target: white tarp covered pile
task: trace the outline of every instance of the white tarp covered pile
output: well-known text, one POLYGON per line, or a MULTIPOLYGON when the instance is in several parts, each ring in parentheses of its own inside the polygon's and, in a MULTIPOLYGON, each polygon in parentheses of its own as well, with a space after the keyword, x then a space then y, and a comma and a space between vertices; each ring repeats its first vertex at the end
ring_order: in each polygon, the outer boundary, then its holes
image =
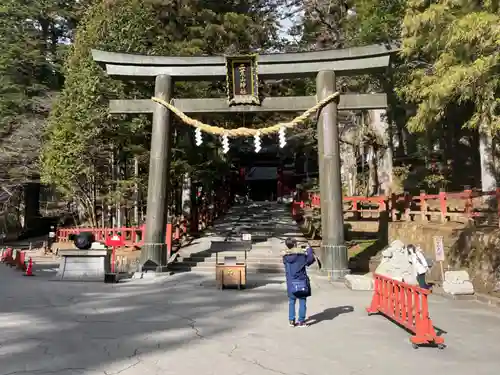
POLYGON ((408 253, 403 242, 399 240, 394 240, 387 248, 382 251, 382 261, 376 269, 375 273, 391 278, 395 280, 404 282, 411 285, 416 285, 417 283, 415 271, 408 253))
MULTIPOLYGON (((398 240, 393 242, 381 252, 382 258, 381 262, 375 271, 375 273, 395 280, 404 282, 411 285, 418 285, 415 269, 411 261, 411 256, 409 255, 405 245, 402 241, 398 240)), ((459 271, 446 271, 444 277, 443 288, 446 293, 454 295, 463 295, 474 294, 474 290, 473 285, 470 280, 467 271, 463 270, 459 271)), ((350 275, 346 276, 345 285, 352 290, 373 290, 373 275, 369 273, 365 275, 350 275)))
MULTIPOLYGON (((412 264, 410 262, 410 258, 405 248, 405 244, 398 240, 392 242, 389 246, 382 251, 382 259, 380 264, 376 269, 375 273, 400 281, 403 281, 416 286, 417 283, 412 264)), ((345 278, 345 283, 348 288, 354 290, 373 290, 373 275, 371 273, 364 275, 347 275, 345 278)))

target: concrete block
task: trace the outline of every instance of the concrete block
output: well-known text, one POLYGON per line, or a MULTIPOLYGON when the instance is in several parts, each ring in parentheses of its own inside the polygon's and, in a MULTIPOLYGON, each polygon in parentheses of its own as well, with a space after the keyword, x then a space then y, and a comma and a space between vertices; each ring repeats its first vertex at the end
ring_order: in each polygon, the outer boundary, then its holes
POLYGON ((371 277, 370 273, 369 275, 346 275, 345 278, 345 284, 349 289, 353 290, 366 291, 370 291, 374 288, 372 275, 371 277))
POLYGON ((470 281, 470 277, 467 271, 465 270, 461 270, 457 271, 446 271, 444 277, 444 281, 446 281, 452 283, 461 283, 465 281, 470 281))
POLYGON ((474 294, 474 288, 467 271, 463 270, 459 271, 446 271, 444 277, 443 288, 444 292, 453 295, 470 295, 474 294))
POLYGON ((58 280, 87 281, 104 281, 104 276, 109 265, 110 253, 112 251, 104 250, 61 250, 60 253, 61 258, 59 268, 55 278, 58 280))

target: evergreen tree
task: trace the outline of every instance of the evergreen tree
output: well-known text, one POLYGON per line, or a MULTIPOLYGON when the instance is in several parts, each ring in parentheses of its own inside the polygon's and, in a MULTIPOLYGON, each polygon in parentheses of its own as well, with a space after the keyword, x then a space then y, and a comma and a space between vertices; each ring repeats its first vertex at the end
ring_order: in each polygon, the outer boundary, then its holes
POLYGON ((408 4, 403 24, 403 34, 402 54, 412 68, 407 84, 401 87, 400 91, 406 100, 416 105, 416 113, 408 123, 409 130, 418 131, 425 131, 429 134, 439 133, 428 141, 431 147, 439 146, 441 150, 445 145, 448 151, 445 157, 447 164, 456 164, 457 177, 456 184, 460 186, 467 184, 479 186, 479 179, 473 177, 480 162, 482 190, 496 189, 496 169, 494 143, 492 139, 495 135, 500 124, 500 108, 499 104, 500 82, 499 68, 500 64, 500 14, 497 1, 482 2, 472 1, 459 2, 440 0, 431 4, 421 1, 411 0, 408 4), (479 154, 474 140, 477 136, 468 136, 461 127, 479 130, 479 154), (462 153, 456 151, 464 148, 463 136, 472 140, 462 153), (465 173, 464 165, 470 165, 471 170, 465 173), (453 136, 444 138, 442 131, 453 136))
POLYGON ((0 178, 14 182, 37 179, 38 171, 37 161, 39 153, 41 136, 52 100, 53 94, 61 88, 63 81, 60 63, 65 51, 65 44, 72 39, 72 31, 78 22, 80 11, 87 1, 36 0, 26 1, 4 0, 0 7, 0 146, 1 150, 0 163, 0 178))
POLYGON ((347 28, 346 34, 350 44, 357 45, 365 45, 381 43, 396 45, 400 45, 402 23, 406 4, 406 0, 354 0, 351 6, 351 17, 348 17, 347 28))
POLYGON ((419 0, 411 0, 408 4, 403 26, 403 55, 412 62, 416 68, 411 75, 411 84, 401 90, 410 102, 419 103, 416 115, 409 121, 410 129, 426 129, 442 119, 446 114, 449 106, 458 103, 464 105, 472 103, 475 111, 465 125, 475 127, 485 123, 492 128, 498 127, 500 118, 498 109, 500 82, 499 66, 500 60, 500 15, 497 2, 493 1, 480 2, 474 1, 458 2, 442 0, 429 4, 419 0))
MULTIPOLYGON (((93 62, 90 52, 92 48, 110 51, 160 55, 187 55, 220 54, 227 52, 264 51, 273 47, 277 36, 276 7, 273 1, 256 0, 244 1, 228 1, 190 0, 181 2, 128 0, 99 1, 89 10, 72 46, 66 65, 66 84, 52 112, 42 159, 43 181, 55 184, 64 194, 75 199, 91 224, 97 225, 97 205, 104 206, 103 197, 111 191, 112 176, 109 161, 112 154, 118 159, 134 156, 141 160, 143 168, 147 166, 151 120, 145 117, 128 118, 110 117, 107 110, 109 99, 117 98, 150 97, 154 88, 148 83, 123 83, 106 76, 102 69, 93 62)), ((174 146, 173 177, 182 175, 190 164, 200 162, 200 157, 190 156, 189 143, 182 141, 183 128, 177 127, 179 136, 174 139, 179 141, 174 146)), ((175 94, 179 96, 215 96, 224 92, 224 81, 213 84, 177 84, 175 94)), ((122 182, 124 190, 116 199, 123 199, 131 185, 130 180, 122 182)), ((146 180, 143 175, 142 184, 146 185, 146 180)))

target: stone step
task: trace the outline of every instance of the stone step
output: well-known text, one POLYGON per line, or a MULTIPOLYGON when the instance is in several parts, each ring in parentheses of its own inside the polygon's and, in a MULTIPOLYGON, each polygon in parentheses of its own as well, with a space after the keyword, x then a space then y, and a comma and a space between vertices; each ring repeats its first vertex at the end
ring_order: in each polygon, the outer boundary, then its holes
MULTIPOLYGON (((215 264, 197 263, 199 264, 178 263, 174 263, 169 266, 170 269, 174 271, 187 271, 192 270, 198 272, 202 272, 215 273, 215 264)), ((283 266, 276 265, 270 264, 247 264, 247 273, 272 273, 283 274, 284 270, 283 266)))
MULTIPOLYGON (((247 259, 247 266, 256 265, 267 265, 278 266, 282 267, 283 264, 281 259, 247 259)), ((177 263, 181 263, 189 265, 203 264, 207 264, 212 266, 216 265, 215 258, 211 259, 194 259, 191 258, 187 259, 178 259, 177 263)), ((219 259, 219 263, 223 263, 223 258, 219 259)))
MULTIPOLYGON (((215 268, 187 267, 170 267, 171 272, 190 272, 203 273, 215 275, 215 268)), ((247 270, 247 274, 261 274, 284 275, 284 272, 285 271, 271 268, 258 268, 254 269, 249 267, 247 270)))
MULTIPOLYGON (((275 251, 268 250, 270 251, 258 251, 260 252, 253 251, 247 252, 247 259, 281 259, 283 255, 279 252, 275 251)), ((189 253, 180 251, 179 258, 186 259, 194 259, 192 258, 203 259, 216 258, 216 254, 209 252, 203 252, 189 253)), ((244 252, 236 252, 226 251, 218 253, 218 256, 221 260, 225 257, 229 257, 234 256, 238 258, 244 258, 244 252)))
MULTIPOLYGON (((218 257, 222 258, 230 256, 235 256, 238 258, 245 258, 245 253, 241 252, 223 251, 225 252, 219 252, 216 256, 216 253, 204 252, 198 252, 188 253, 180 252, 179 257, 186 258, 203 258, 205 259, 218 257)), ((273 251, 261 251, 257 252, 247 252, 247 259, 281 259, 282 257, 281 252, 273 251)))
MULTIPOLYGON (((242 261, 245 259, 244 255, 240 254, 236 254, 220 253, 217 258, 216 254, 208 256, 200 256, 195 254, 188 256, 178 256, 176 261, 186 261, 209 262, 215 262, 216 258, 220 263, 226 258, 235 257, 238 261, 242 261)), ((246 257, 247 262, 272 262, 270 263, 282 262, 282 256, 280 255, 268 254, 270 255, 262 254, 257 255, 255 254, 249 255, 246 257)))

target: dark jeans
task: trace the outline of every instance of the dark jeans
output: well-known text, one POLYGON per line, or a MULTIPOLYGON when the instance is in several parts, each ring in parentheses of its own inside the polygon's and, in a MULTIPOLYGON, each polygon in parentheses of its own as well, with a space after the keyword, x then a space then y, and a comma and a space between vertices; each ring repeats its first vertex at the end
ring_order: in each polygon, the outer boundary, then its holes
POLYGON ((418 275, 417 276, 417 281, 419 286, 424 289, 429 289, 430 287, 431 286, 427 284, 425 278, 426 274, 420 274, 418 275))
POLYGON ((298 321, 301 322, 305 322, 306 316, 306 308, 307 310, 306 302, 306 298, 289 297, 289 320, 291 321, 295 321, 296 313, 295 305, 297 300, 299 301, 299 306, 298 321))

